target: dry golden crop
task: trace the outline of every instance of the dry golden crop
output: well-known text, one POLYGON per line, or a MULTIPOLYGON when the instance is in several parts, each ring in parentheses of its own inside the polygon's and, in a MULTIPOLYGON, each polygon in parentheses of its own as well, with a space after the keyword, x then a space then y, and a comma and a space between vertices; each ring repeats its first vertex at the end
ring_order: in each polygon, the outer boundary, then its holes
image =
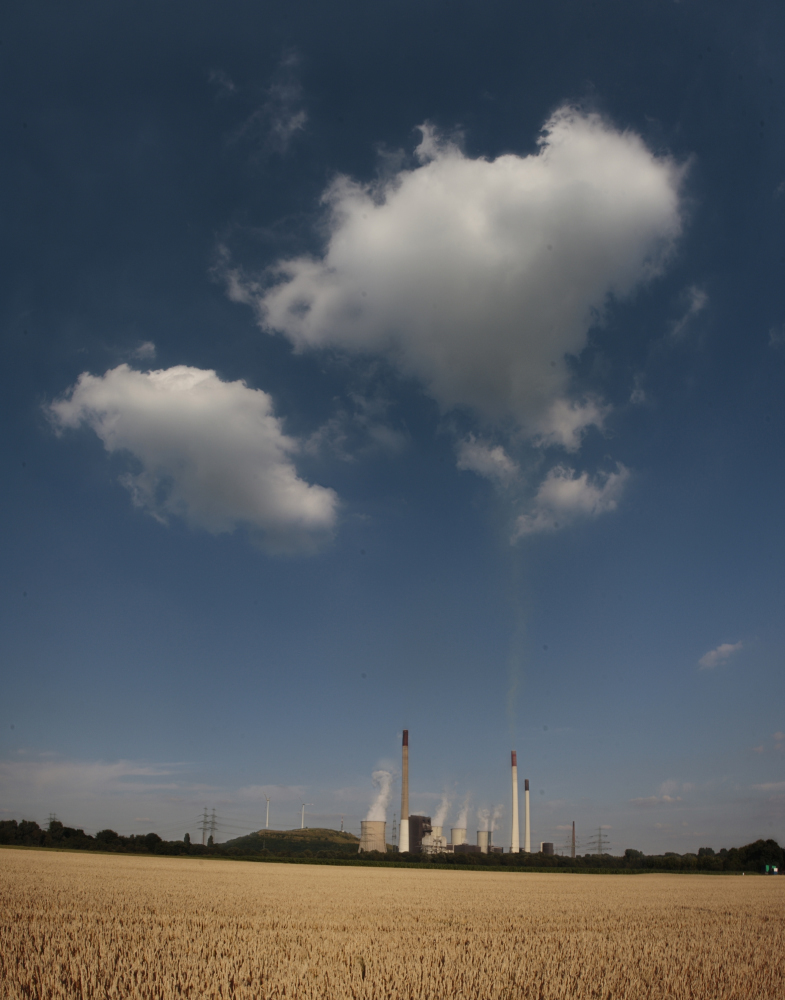
POLYGON ((784 879, 674 875, 612 876, 431 871, 260 864, 215 860, 53 853, 7 849, 0 851, 0 978, 3 1000, 219 998, 361 1000, 501 1000, 567 998, 781 1000, 785 995, 784 879))

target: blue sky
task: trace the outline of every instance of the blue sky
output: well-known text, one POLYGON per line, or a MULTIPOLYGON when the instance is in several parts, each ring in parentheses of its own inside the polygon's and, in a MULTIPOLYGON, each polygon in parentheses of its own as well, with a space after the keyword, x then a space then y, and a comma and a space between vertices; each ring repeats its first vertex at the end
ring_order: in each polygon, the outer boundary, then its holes
POLYGON ((687 3, 181 4, 25 4, 3 25, 3 336, 2 699, 0 705, 0 815, 170 835, 193 834, 204 806, 219 813, 222 839, 261 826, 269 794, 272 826, 318 825, 358 827, 373 798, 372 771, 397 766, 402 728, 411 731, 411 809, 434 814, 446 792, 450 825, 469 795, 468 826, 498 808, 498 843, 509 834, 508 751, 531 780, 533 840, 563 840, 573 819, 584 843, 603 825, 614 849, 693 850, 785 835, 784 560, 785 209, 784 14, 778 3, 687 3))

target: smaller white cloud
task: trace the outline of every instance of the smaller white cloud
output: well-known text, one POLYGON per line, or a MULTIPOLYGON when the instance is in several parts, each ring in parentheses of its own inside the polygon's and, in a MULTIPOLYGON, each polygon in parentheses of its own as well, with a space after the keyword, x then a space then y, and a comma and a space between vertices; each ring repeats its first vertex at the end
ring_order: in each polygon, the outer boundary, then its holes
POLYGON ((764 744, 752 748, 752 752, 760 754, 767 753, 768 749, 772 749, 777 752, 781 752, 785 750, 785 733, 781 732, 777 732, 772 735, 772 743, 770 747, 764 744))
POLYGON ((265 795, 270 798, 271 803, 300 803, 306 793, 306 786, 266 785, 251 785, 242 787, 237 790, 237 795, 241 800, 259 802, 264 806, 266 802, 265 795))
POLYGON ((591 426, 602 428, 605 419, 611 410, 610 406, 602 404, 595 400, 573 401, 562 398, 556 400, 538 423, 533 437, 534 443, 542 447, 549 446, 560 446, 573 453, 578 450, 586 430, 591 426))
POLYGON ((657 795, 637 798, 630 800, 630 804, 640 807, 649 807, 673 805, 684 801, 684 796, 693 790, 694 786, 690 783, 683 783, 673 780, 667 780, 661 784, 657 795))
POLYGON ((755 790, 767 792, 781 792, 785 791, 785 781, 776 782, 756 784, 752 786, 755 790))
POLYGON ((140 360, 145 360, 155 358, 156 354, 156 345, 151 341, 146 341, 142 343, 133 351, 131 356, 140 360))
POLYGON ((262 544, 273 552, 309 551, 330 536, 336 522, 338 501, 334 490, 307 483, 298 476, 292 457, 302 448, 297 440, 283 433, 282 421, 274 415, 272 398, 261 389, 251 389, 242 381, 224 382, 212 371, 183 366, 143 373, 122 365, 98 377, 84 372, 69 392, 49 407, 51 419, 58 430, 88 426, 99 436, 108 452, 125 452, 134 458, 139 471, 126 473, 121 480, 130 491, 134 502, 164 523, 171 514, 183 517, 190 525, 215 533, 230 532, 242 524, 261 533, 262 544))
POLYGON ((467 438, 457 443, 457 466, 460 470, 473 472, 501 486, 507 486, 518 477, 520 471, 518 466, 508 455, 501 445, 493 446, 481 440, 470 434, 467 438))
POLYGON ((726 643, 720 645, 704 654, 699 661, 699 669, 713 669, 744 647, 741 641, 734 644, 726 643))
POLYGON ((615 510, 629 475, 629 470, 619 463, 616 472, 597 476, 593 482, 586 471, 580 474, 566 466, 558 466, 550 471, 540 486, 529 511, 519 516, 516 521, 513 541, 530 534, 553 531, 577 521, 615 510))
POLYGON ((691 321, 707 306, 709 300, 706 292, 696 286, 690 286, 686 291, 687 307, 684 313, 673 325, 671 331, 672 337, 677 338, 682 337, 691 321))

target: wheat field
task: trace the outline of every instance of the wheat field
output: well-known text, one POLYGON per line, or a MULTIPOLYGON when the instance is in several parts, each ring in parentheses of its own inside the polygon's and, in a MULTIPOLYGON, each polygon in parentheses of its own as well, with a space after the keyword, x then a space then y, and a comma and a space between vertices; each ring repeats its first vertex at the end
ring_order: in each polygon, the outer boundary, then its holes
POLYGON ((245 998, 471 1000, 572 998, 780 1000, 785 996, 785 878, 672 875, 616 876, 401 870, 237 862, 218 860, 55 853, 6 849, 0 851, 0 978, 3 1000, 56 1000, 245 998))

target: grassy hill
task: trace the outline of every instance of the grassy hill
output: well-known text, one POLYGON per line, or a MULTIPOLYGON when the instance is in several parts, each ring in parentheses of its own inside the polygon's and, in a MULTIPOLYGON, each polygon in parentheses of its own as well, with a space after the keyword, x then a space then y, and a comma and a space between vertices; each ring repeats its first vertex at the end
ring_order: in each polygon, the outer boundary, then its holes
POLYGON ((358 854, 359 838, 353 834, 325 828, 309 828, 284 831, 274 830, 263 830, 225 842, 222 846, 230 849, 252 854, 265 850, 275 853, 285 852, 290 855, 309 851, 312 855, 319 851, 344 852, 350 855, 358 854))

